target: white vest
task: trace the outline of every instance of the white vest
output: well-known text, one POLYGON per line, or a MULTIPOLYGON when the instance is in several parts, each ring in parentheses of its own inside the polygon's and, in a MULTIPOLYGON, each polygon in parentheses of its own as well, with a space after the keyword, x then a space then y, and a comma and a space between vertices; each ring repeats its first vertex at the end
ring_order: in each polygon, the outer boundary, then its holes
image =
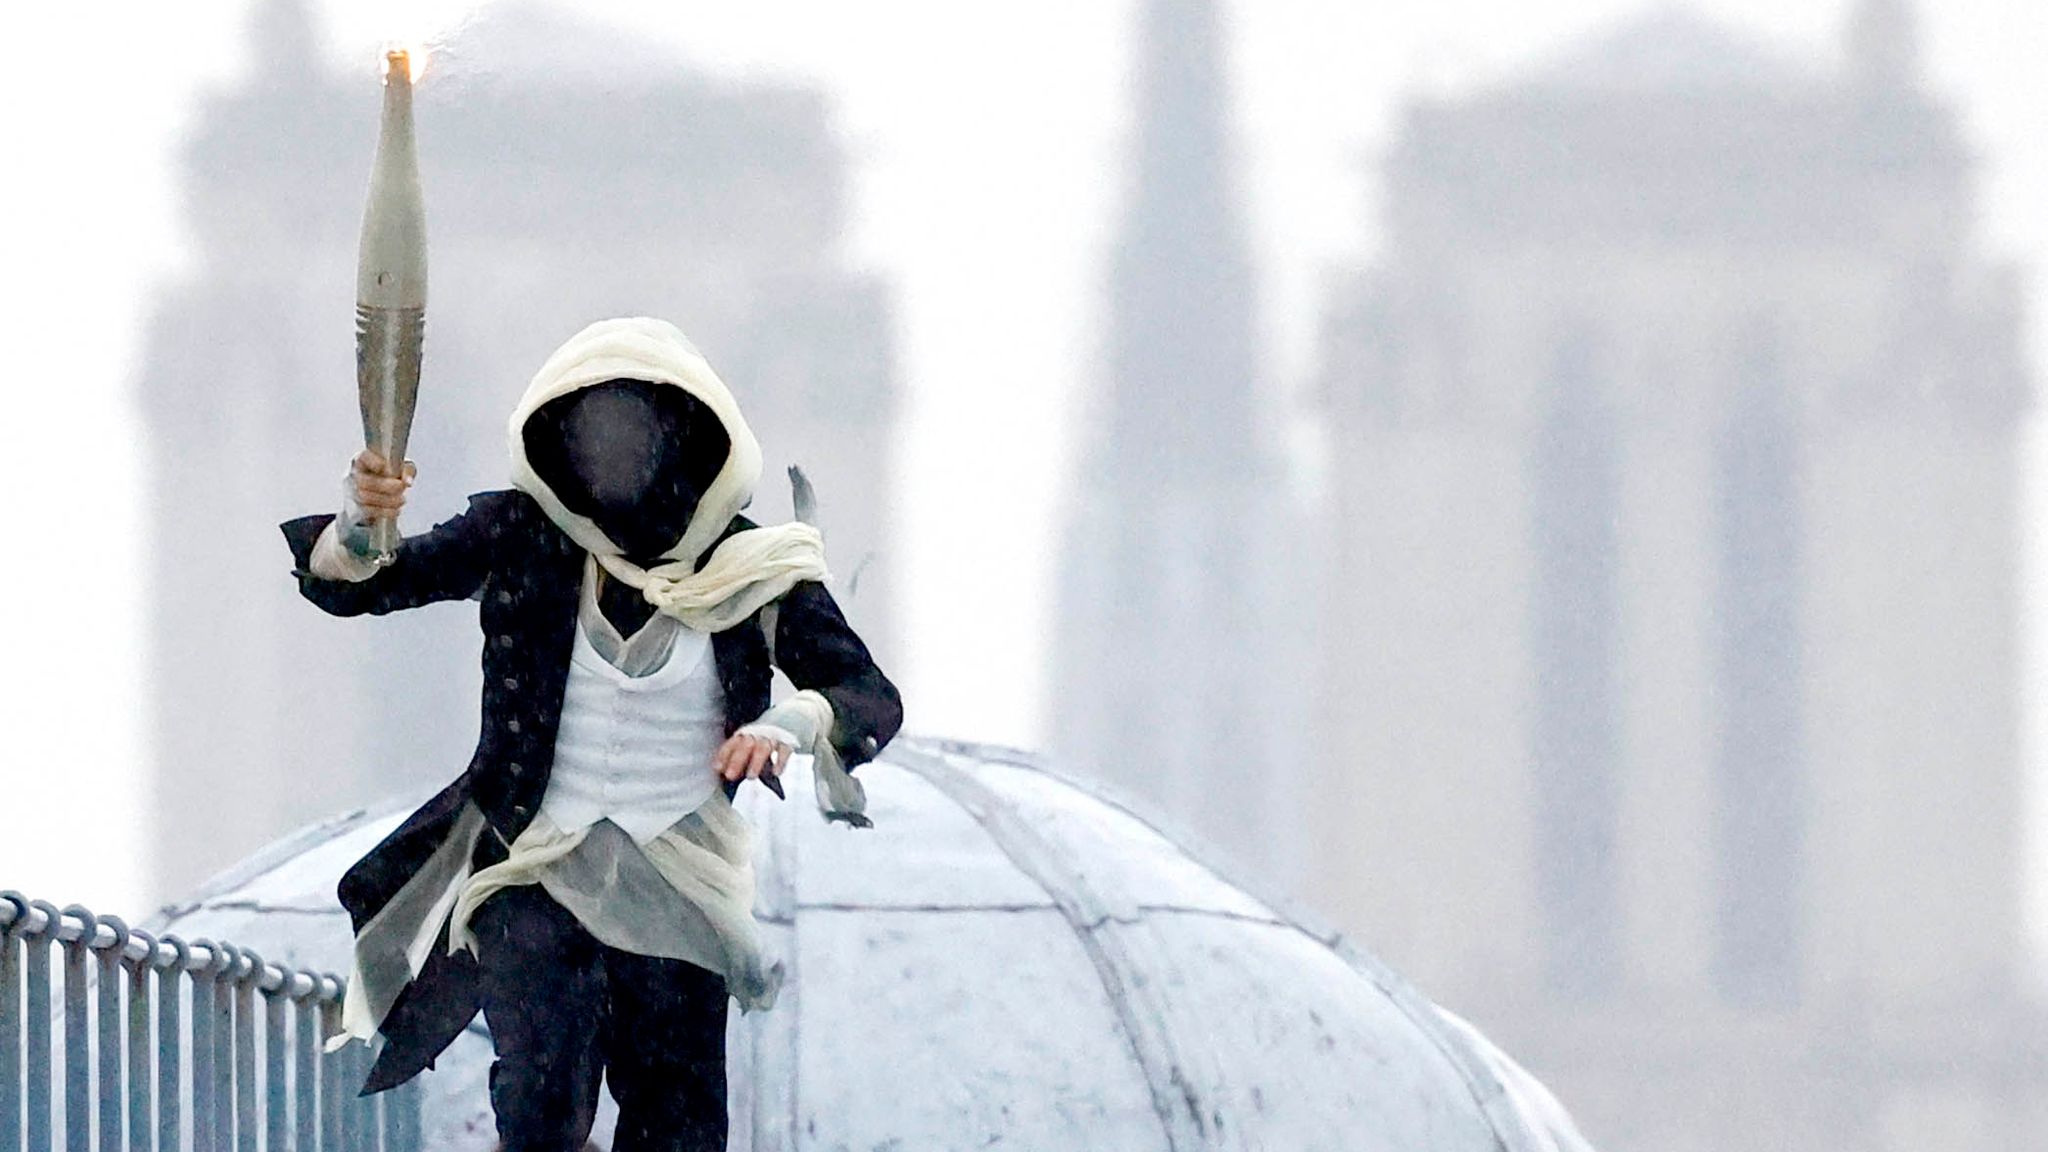
POLYGON ((680 627, 664 664, 646 676, 630 677, 606 661, 591 645, 579 621, 575 637, 550 779, 540 810, 565 831, 576 831, 607 817, 643 844, 707 801, 720 782, 711 758, 724 739, 724 706, 709 633, 680 627))

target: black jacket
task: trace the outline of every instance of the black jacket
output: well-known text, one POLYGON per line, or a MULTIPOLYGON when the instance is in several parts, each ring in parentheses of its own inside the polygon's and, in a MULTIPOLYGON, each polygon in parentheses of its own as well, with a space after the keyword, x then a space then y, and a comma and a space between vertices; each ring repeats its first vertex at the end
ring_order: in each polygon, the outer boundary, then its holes
MULTIPOLYGON (((478 849, 480 867, 496 861, 533 818, 548 785, 577 617, 585 553, 523 492, 506 488, 471 495, 468 510, 400 543, 396 561, 360 583, 325 579, 309 571, 311 550, 333 514, 306 516, 282 523, 302 596, 334 615, 382 614, 444 600, 477 599, 484 641, 481 731, 477 750, 460 776, 420 808, 344 875, 337 893, 358 932, 437 850, 466 802, 475 801, 490 826, 478 849)), ((901 699, 821 583, 801 580, 777 602, 774 660, 797 687, 817 690, 829 700, 835 715, 831 738, 848 770, 875 757, 901 727, 901 699)), ((370 1092, 401 1083, 431 1061, 477 1012, 475 961, 465 952, 450 957, 441 946, 392 1009, 381 1028, 387 1042, 364 1090, 370 1092)), ((724 693, 727 735, 768 707, 772 668, 759 614, 711 637, 716 670, 724 693)), ((720 538, 753 526, 745 517, 735 517, 720 538)))

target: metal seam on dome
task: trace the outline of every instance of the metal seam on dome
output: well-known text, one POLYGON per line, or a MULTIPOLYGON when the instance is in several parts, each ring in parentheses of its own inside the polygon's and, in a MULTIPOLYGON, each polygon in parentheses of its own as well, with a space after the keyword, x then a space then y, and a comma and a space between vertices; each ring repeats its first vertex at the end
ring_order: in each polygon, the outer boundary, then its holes
POLYGON ((931 750, 897 743, 888 762, 916 773, 965 810, 1015 866, 1047 892, 1068 922, 1092 962, 1144 1076, 1170 1152, 1186 1152, 1215 1146, 1211 1124, 1186 1076, 1183 1062, 1166 1024, 1166 1015, 1143 980, 1131 978, 1136 969, 1111 921, 1137 918, 1112 916, 1099 894, 1057 845, 1025 825, 999 793, 931 750))
POLYGON ((327 844, 372 820, 410 811, 433 794, 431 790, 415 789, 370 806, 354 808, 300 828, 267 845, 204 881, 186 901, 160 907, 152 921, 160 925, 205 908, 210 900, 253 883, 318 846, 327 844))
MULTIPOLYGON (((799 911, 822 911, 872 913, 939 913, 1032 912, 1057 911, 1056 904, 1008 902, 985 904, 900 904, 837 902, 800 902, 793 906, 799 911)), ((1277 916, 1248 914, 1221 909, 1169 903, 1139 903, 1129 907, 1143 913, 1163 913, 1220 919, 1300 930, 1297 926, 1277 916)), ((763 922, 788 923, 787 919, 757 912, 756 919, 763 922)))
POLYGON ((798 1074, 800 1067, 801 984, 798 965, 798 916, 801 910, 796 899, 797 838, 790 814, 779 811, 765 821, 770 842, 765 875, 756 879, 767 906, 756 919, 781 925, 785 931, 784 978, 775 1007, 767 1011, 752 1032, 753 1062, 751 1137, 755 1152, 780 1152, 797 1146, 800 1127, 798 1074), (787 1099, 786 1113, 778 1124, 768 1111, 777 1101, 787 1099))
POLYGON ((213 900, 179 912, 173 919, 198 912, 236 911, 263 914, 317 915, 345 916, 347 911, 338 903, 311 907, 300 905, 270 903, 256 899, 213 900))
MULTIPOLYGON (((1538 1136, 1513 1104, 1503 1083, 1440 1017, 1434 1003, 1376 957, 1324 922, 1293 897, 1273 891, 1262 881, 1249 880, 1218 864, 1221 854, 1202 838, 1164 814, 1143 810, 1112 786, 1074 776, 1050 766, 1030 750, 950 739, 930 741, 941 751, 1036 772, 1115 808, 1156 833, 1224 883, 1242 890, 1270 908, 1285 924, 1335 951, 1346 964, 1372 982, 1449 1061, 1472 1095, 1502 1152, 1546 1152, 1551 1144, 1538 1136)), ((891 751, 907 744, 925 756, 934 756, 923 740, 898 738, 891 751)))
POLYGON ((898 912, 919 914, 965 912, 1041 912, 1056 911, 1055 906, 1049 903, 1000 903, 983 905, 961 904, 868 904, 844 902, 808 902, 795 905, 798 911, 814 911, 869 913, 893 913, 898 912))
POLYGON ((797 839, 792 822, 786 818, 780 822, 779 835, 781 839, 778 869, 778 890, 790 912, 785 977, 788 988, 794 994, 786 1029, 788 1073, 784 1081, 788 1095, 788 1147, 794 1148, 802 1128, 800 1072, 801 1068, 802 1000, 797 968, 800 939, 799 913, 795 906, 799 859, 797 839))
POLYGON ((1176 845, 1191 860, 1213 873, 1220 881, 1238 888, 1265 904, 1292 927, 1336 952, 1348 965, 1372 982, 1433 1044, 1458 1073, 1487 1122, 1501 1152, 1544 1152, 1549 1143, 1538 1138, 1509 1100, 1505 1086, 1470 1049, 1465 1040, 1443 1024, 1434 1005, 1407 980, 1289 896, 1269 890, 1262 881, 1245 879, 1217 862, 1222 855, 1203 838, 1177 825, 1168 815, 1143 811, 1109 785, 1077 778, 1044 763, 1027 750, 1005 750, 996 756, 977 752, 972 744, 961 744, 964 754, 1040 773, 1114 807, 1176 845))

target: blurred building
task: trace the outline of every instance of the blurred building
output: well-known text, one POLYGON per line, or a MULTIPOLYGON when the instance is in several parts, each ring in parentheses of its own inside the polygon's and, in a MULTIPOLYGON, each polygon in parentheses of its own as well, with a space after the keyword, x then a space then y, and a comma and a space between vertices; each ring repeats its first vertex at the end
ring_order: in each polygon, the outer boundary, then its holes
POLYGON ((1146 0, 1141 9, 1133 83, 1136 102, 1124 201, 1105 298, 1100 389, 1085 412, 1061 558, 1050 741, 1069 761, 1162 807, 1247 868, 1277 883, 1292 880, 1300 839, 1286 832, 1296 817, 1306 670, 1299 656, 1307 621, 1288 610, 1290 582, 1306 576, 1281 463, 1271 451, 1279 423, 1255 335, 1254 275, 1231 158, 1225 46, 1216 5, 1206 0, 1146 0))
MULTIPOLYGON (((767 454, 756 517, 788 517, 787 462, 801 462, 816 484, 839 599, 887 668, 895 648, 887 617, 890 461, 896 394, 889 293, 841 255, 850 174, 821 93, 792 86, 711 82, 630 36, 531 6, 494 6, 430 63, 417 107, 432 264, 423 387, 410 453, 421 469, 405 528, 416 533, 464 508, 466 493, 507 484, 503 421, 544 356, 587 321, 646 312, 676 320, 739 396, 767 454)), ((363 441, 355 397, 352 317, 357 234, 377 121, 378 64, 336 71, 301 0, 265 0, 255 16, 250 79, 204 106, 185 152, 185 212, 198 258, 192 277, 162 294, 142 378, 156 531, 149 549, 160 890, 176 891, 298 822, 405 787, 425 787, 461 772, 476 738, 477 639, 470 605, 439 605, 386 620, 331 620, 297 597, 278 521, 337 507, 347 462, 363 441)))
POLYGON ((1951 111, 1922 85, 1912 11, 1903 0, 1856 4, 1838 69, 1817 70, 1666 5, 1515 84, 1411 107, 1384 167, 1384 254, 1334 301, 1323 362, 1339 537, 1321 729, 1334 758, 1311 812, 1324 907, 1437 997, 1506 1039, 1574 1110, 1596 1146, 1617 1150, 2020 1150, 2048 1133, 2048 1031, 2020 992, 2022 779, 2018 746, 2018 433, 2031 403, 2014 277, 1974 245, 1975 166, 1951 111))

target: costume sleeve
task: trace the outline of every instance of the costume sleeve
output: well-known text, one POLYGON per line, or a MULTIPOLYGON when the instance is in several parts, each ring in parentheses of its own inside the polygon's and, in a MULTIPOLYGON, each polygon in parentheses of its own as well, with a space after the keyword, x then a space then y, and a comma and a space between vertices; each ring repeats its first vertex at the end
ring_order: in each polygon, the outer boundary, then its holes
POLYGON ((352 477, 343 477, 341 513, 321 531, 312 550, 308 567, 316 575, 325 579, 357 582, 373 576, 377 570, 375 563, 365 555, 363 549, 368 537, 368 519, 356 496, 352 477))
POLYGON ((797 688, 815 690, 829 701, 833 715, 829 738, 847 769, 873 759, 898 731, 903 720, 899 691, 875 664, 867 648, 847 622, 824 584, 807 580, 796 583, 778 602, 773 657, 797 688))
POLYGON ((790 725, 782 721, 775 708, 771 707, 760 719, 742 726, 734 734, 765 738, 792 748, 802 748, 805 743, 792 729, 790 725))
POLYGON ((422 533, 402 538, 393 563, 358 581, 325 577, 314 569, 313 551, 336 517, 332 512, 291 519, 280 526, 294 557, 293 573, 303 596, 327 612, 338 616, 379 615, 441 601, 468 598, 478 593, 490 572, 496 544, 511 511, 506 492, 487 492, 470 496, 468 509, 422 533))

